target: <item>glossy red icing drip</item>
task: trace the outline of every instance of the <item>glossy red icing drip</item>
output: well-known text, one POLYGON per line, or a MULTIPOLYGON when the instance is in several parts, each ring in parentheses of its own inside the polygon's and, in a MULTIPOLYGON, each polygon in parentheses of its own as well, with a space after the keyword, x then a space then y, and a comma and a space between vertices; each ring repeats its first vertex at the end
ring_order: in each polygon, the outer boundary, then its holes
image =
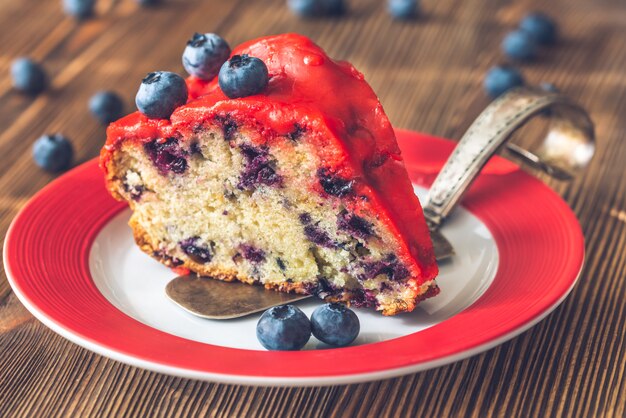
MULTIPOLYGON (((107 131, 107 142, 101 153, 101 165, 105 170, 112 153, 123 141, 134 140, 145 141, 172 136, 178 132, 186 136, 199 124, 216 116, 228 116, 237 121, 261 129, 265 141, 291 133, 297 124, 311 133, 328 167, 343 175, 359 179, 356 194, 367 197, 367 204, 374 208, 404 244, 404 254, 398 255, 413 266, 410 257, 415 259, 420 272, 419 283, 436 277, 437 270, 429 234, 421 207, 413 192, 392 127, 378 99, 360 72, 349 63, 333 61, 316 45, 306 37, 294 33, 252 40, 237 47, 232 54, 248 54, 262 59, 268 67, 270 78, 268 88, 263 94, 239 99, 228 99, 220 90, 216 79, 208 82, 191 77, 187 79, 190 101, 172 114, 171 121, 149 119, 137 112, 110 125, 107 131)), ((354 199, 352 210, 361 211, 362 200, 354 199)))

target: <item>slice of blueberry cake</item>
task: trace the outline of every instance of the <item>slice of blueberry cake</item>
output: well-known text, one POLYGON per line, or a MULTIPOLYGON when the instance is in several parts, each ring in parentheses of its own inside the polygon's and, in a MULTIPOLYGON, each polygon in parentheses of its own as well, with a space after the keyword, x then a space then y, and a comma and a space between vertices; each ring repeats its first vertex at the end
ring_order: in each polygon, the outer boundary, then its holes
MULTIPOLYGON (((356 306, 374 307, 387 315, 413 310, 419 301, 439 293, 434 280, 438 270, 424 216, 409 179, 392 128, 374 92, 350 63, 333 61, 309 39, 294 33, 258 39, 238 46, 216 74, 191 75, 185 82, 173 73, 151 73, 144 81, 136 100, 140 110, 110 125, 100 161, 112 196, 127 201, 133 212, 130 223, 139 247, 164 264, 222 280, 261 284, 270 289, 316 295, 329 301, 343 301, 356 306)), ((214 42, 213 34, 195 35, 187 48, 205 48, 189 54, 193 59, 223 55, 224 41, 214 42), (217 43, 221 54, 211 54, 210 47, 217 43)))

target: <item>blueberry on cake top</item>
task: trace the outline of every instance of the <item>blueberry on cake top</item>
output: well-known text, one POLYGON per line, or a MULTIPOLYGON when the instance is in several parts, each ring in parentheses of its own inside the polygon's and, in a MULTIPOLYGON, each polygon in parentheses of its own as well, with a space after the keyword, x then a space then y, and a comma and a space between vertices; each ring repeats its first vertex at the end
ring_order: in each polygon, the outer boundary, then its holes
POLYGON ((316 295, 330 302, 343 301, 355 306, 371 306, 387 315, 413 310, 418 302, 439 293, 434 279, 438 271, 427 226, 418 200, 414 195, 393 130, 378 99, 360 72, 347 62, 334 61, 309 39, 292 33, 253 40, 236 48, 221 70, 230 72, 207 81, 191 75, 186 81, 189 99, 166 118, 150 118, 138 111, 110 124, 100 161, 112 196, 127 201, 133 212, 130 225, 141 249, 166 265, 222 280, 259 284, 274 290, 316 295), (226 85, 232 99, 225 94, 220 84, 226 85), (241 85, 249 95, 239 96, 241 85))

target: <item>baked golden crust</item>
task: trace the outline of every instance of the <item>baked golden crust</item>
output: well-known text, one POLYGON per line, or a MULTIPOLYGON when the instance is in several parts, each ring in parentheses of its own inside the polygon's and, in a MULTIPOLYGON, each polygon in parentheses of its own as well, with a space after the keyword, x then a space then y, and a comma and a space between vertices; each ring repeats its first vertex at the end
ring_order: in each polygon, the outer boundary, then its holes
MULTIPOLYGON (((227 282, 237 281, 248 284, 259 284, 258 279, 239 274, 235 270, 223 269, 208 266, 195 262, 191 259, 183 260, 182 264, 174 264, 170 258, 159 255, 159 243, 151 241, 150 237, 142 228, 140 224, 131 217, 129 224, 132 230, 135 241, 141 250, 163 264, 171 268, 182 268, 187 269, 203 277, 220 280, 227 282)), ((386 305, 381 314, 391 316, 404 312, 412 312, 419 301, 438 293, 439 289, 433 281, 417 298, 400 299, 386 305)), ((280 283, 267 283, 263 285, 266 289, 283 292, 310 295, 310 291, 304 283, 290 282, 285 281, 280 283)), ((326 302, 342 302, 350 305, 355 296, 351 291, 345 290, 340 296, 330 295, 323 298, 326 302)))

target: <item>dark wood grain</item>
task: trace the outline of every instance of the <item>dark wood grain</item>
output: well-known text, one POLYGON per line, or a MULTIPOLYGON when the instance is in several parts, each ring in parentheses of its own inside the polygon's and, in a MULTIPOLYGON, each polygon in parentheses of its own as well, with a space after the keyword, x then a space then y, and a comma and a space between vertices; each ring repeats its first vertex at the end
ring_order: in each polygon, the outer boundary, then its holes
MULTIPOLYGON (((361 70, 378 93, 394 125, 457 139, 488 102, 481 89, 482 76, 490 65, 504 60, 497 45, 525 12, 539 7, 559 20, 562 34, 560 44, 544 50, 539 60, 521 67, 529 83, 551 81, 590 110, 597 125, 598 151, 588 171, 568 185, 543 178, 562 195, 578 215, 586 237, 587 261, 580 281, 564 304, 537 326, 513 340, 474 358, 422 373, 381 382, 324 388, 258 388, 212 384, 167 376, 127 366, 84 350, 48 330, 31 316, 12 293, 4 275, 0 279, 0 417, 101 416, 265 416, 390 416, 575 416, 626 417, 626 4, 621 0, 424 1, 425 15, 416 22, 400 23, 389 20, 381 0, 351 0, 348 18, 302 21, 289 14, 282 0, 165 0, 161 7, 141 9, 131 0, 99 0, 97 17, 81 23, 63 16, 58 0, 0 0, 0 233, 3 237, 12 218, 31 196, 54 177, 38 170, 31 161, 30 146, 42 133, 61 131, 74 141, 79 163, 97 155, 105 131, 89 116, 86 101, 97 89, 114 88, 126 98, 130 109, 140 78, 155 68, 182 72, 180 56, 186 38, 194 31, 218 31, 233 44, 265 34, 296 31, 312 37, 335 57, 351 60, 361 70), (52 89, 34 99, 11 91, 8 70, 12 58, 26 54, 43 62, 51 77, 52 89)), ((533 128, 521 132, 522 141, 533 137, 533 128)))

